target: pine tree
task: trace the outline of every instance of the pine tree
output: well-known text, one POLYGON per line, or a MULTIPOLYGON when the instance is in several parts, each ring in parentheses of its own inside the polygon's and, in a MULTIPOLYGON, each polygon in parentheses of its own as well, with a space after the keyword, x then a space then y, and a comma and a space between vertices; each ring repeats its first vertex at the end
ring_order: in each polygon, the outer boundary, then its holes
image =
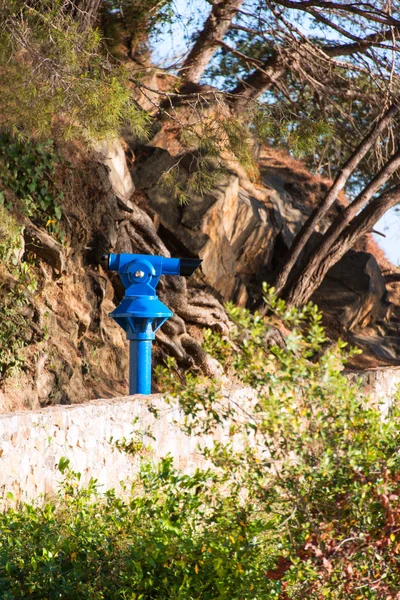
POLYGON ((310 166, 335 179, 323 202, 303 228, 283 264, 277 282, 278 289, 292 304, 306 301, 327 270, 361 235, 370 230, 381 214, 398 202, 397 161, 398 110, 400 6, 398 0, 349 3, 345 0, 262 0, 238 0, 214 1, 202 29, 195 35, 191 48, 179 66, 172 90, 147 90, 142 72, 148 68, 148 38, 160 24, 175 18, 170 0, 106 0, 0 0, 0 126, 16 134, 44 135, 51 130, 55 114, 62 123, 65 135, 102 138, 112 135, 128 124, 136 136, 145 136, 151 120, 137 102, 137 93, 152 92, 153 119, 169 119, 181 129, 180 137, 193 152, 195 168, 185 185, 180 181, 178 162, 164 175, 163 182, 182 203, 188 201, 188 190, 204 194, 214 184, 228 152, 252 170, 255 164, 251 155, 255 141, 286 146, 291 153, 301 154, 310 166), (343 187, 358 192, 355 200, 332 225, 319 245, 315 260, 303 265, 297 260, 320 220, 343 187), (182 104, 193 108, 198 116, 199 126, 176 119, 176 108, 182 104), (210 126, 206 106, 218 107, 217 127, 210 126), (237 143, 246 128, 253 132, 253 140, 237 143))

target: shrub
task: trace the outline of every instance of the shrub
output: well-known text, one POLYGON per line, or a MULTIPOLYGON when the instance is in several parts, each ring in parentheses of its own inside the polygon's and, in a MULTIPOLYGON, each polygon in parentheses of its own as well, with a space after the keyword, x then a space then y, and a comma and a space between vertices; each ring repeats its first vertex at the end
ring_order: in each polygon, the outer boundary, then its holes
POLYGON ((156 468, 144 463, 137 479, 133 483, 130 499, 124 502, 111 491, 102 498, 96 493, 95 482, 80 491, 77 476, 70 473, 61 491, 58 503, 49 503, 42 507, 26 505, 20 510, 11 510, 0 517, 0 595, 2 600, 45 599, 147 599, 234 599, 256 597, 252 590, 265 591, 271 587, 263 575, 264 561, 263 550, 253 541, 258 526, 256 518, 247 523, 247 510, 238 496, 239 488, 231 485, 225 494, 223 487, 224 476, 210 471, 197 471, 192 475, 183 475, 174 470, 170 458, 165 458, 156 468))
MULTIPOLYGON (((33 3, 22 0, 0 0, 1 21, 6 24, 0 31, 0 126, 8 131, 44 138, 51 133, 56 115, 62 132, 66 137, 103 138, 114 137, 125 124, 138 136, 146 135, 150 117, 135 104, 130 91, 129 73, 121 63, 110 58, 100 29, 84 26, 73 16, 75 5, 67 0, 37 0, 33 3)), ((109 15, 119 13, 119 9, 108 2, 109 15)))
POLYGON ((64 233, 61 225, 63 192, 57 190, 57 184, 55 180, 55 168, 60 159, 54 147, 53 141, 50 139, 44 142, 36 142, 32 140, 21 141, 3 133, 0 137, 0 200, 2 204, 6 204, 6 193, 11 192, 18 203, 18 207, 13 207, 11 203, 7 203, 9 208, 19 208, 26 216, 31 218, 36 224, 47 227, 48 231, 60 239, 64 239, 64 233))
MULTIPOLYGON (((351 384, 342 372, 343 363, 349 355, 344 343, 328 344, 318 310, 310 304, 300 310, 289 310, 268 291, 266 299, 272 312, 287 326, 286 347, 269 346, 269 319, 229 305, 228 309, 233 323, 230 341, 209 332, 205 344, 240 382, 252 386, 255 395, 225 396, 218 383, 188 375, 185 388, 177 382, 170 364, 159 375, 168 382, 170 403, 178 401, 185 416, 184 427, 191 433, 211 432, 224 426, 226 438, 202 450, 211 467, 186 476, 174 469, 168 456, 155 467, 143 458, 141 472, 132 485, 127 502, 110 492, 103 497, 96 494, 94 481, 87 489, 80 490, 76 479, 67 479, 58 502, 39 507, 25 506, 0 517, 0 594, 3 599, 102 598, 213 600, 222 599, 245 600, 395 599, 399 597, 400 539, 399 410, 394 406, 384 419, 379 408, 362 391, 359 384, 351 384)), ((139 453, 142 446, 135 437, 135 443, 125 441, 118 446, 139 453)), ((59 467, 66 470, 66 460, 59 467)))
POLYGON ((343 365, 354 350, 347 352, 345 342, 328 345, 317 308, 310 304, 300 310, 287 309, 284 302, 275 298, 273 292, 266 290, 271 315, 278 316, 290 331, 286 338, 286 348, 267 345, 269 325, 260 315, 232 306, 227 306, 233 323, 230 342, 210 332, 206 335, 206 348, 223 361, 228 372, 233 372, 239 381, 252 387, 256 394, 254 401, 223 398, 216 383, 199 388, 194 378, 189 378, 187 389, 180 390, 171 379, 172 397, 177 398, 186 415, 186 428, 192 432, 211 431, 222 422, 230 422, 232 440, 203 452, 232 480, 242 488, 266 519, 266 528, 261 544, 273 567, 266 567, 265 576, 272 586, 280 581, 281 599, 322 599, 398 598, 400 591, 400 453, 399 408, 393 405, 386 418, 382 417, 381 407, 363 393, 359 383, 352 384, 342 372, 343 365))

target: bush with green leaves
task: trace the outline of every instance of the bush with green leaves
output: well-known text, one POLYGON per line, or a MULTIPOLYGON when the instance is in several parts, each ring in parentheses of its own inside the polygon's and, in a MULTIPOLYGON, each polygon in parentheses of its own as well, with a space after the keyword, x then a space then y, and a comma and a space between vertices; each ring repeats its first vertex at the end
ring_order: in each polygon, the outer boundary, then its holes
POLYGON ((18 139, 3 133, 0 137, 0 202, 7 205, 10 210, 20 210, 36 224, 47 227, 48 231, 60 239, 64 237, 63 229, 61 224, 62 214, 61 204, 63 199, 63 192, 57 189, 57 183, 55 177, 56 165, 60 162, 60 158, 51 139, 43 142, 37 142, 30 140, 18 139), (6 197, 7 191, 12 193, 18 204, 16 208, 6 197))
MULTIPOLYGON (((129 499, 124 501, 111 492, 102 497, 96 491, 95 482, 79 490, 79 476, 70 472, 62 489, 57 503, 48 503, 41 507, 26 505, 19 510, 11 510, 0 516, 0 597, 4 600, 40 600, 61 598, 65 600, 164 599, 195 600, 256 598, 261 593, 266 594, 271 587, 264 576, 264 569, 269 560, 256 540, 263 518, 255 515, 248 521, 249 509, 240 497, 240 487, 231 484, 225 489, 226 476, 212 471, 198 470, 192 475, 184 475, 173 469, 171 458, 165 458, 156 468, 143 462, 141 472, 133 483, 129 499)), ((68 471, 68 461, 62 458, 59 469, 68 471)))
POLYGON ((0 204, 0 333, 0 378, 4 380, 5 376, 21 369, 23 365, 22 350, 27 344, 30 334, 26 314, 30 307, 31 301, 31 295, 37 290, 37 282, 28 263, 20 258, 23 251, 23 227, 17 223, 14 217, 6 207, 0 204))
MULTIPOLYGON (((253 389, 254 394, 230 395, 222 391, 220 383, 188 375, 185 387, 177 380, 171 363, 158 374, 168 384, 168 402, 179 403, 184 416, 183 427, 190 433, 225 433, 214 445, 204 444, 203 453, 210 467, 187 476, 175 470, 169 457, 154 467, 135 436, 135 443, 125 441, 118 446, 142 455, 142 468, 123 501, 111 491, 100 497, 93 481, 88 489, 80 489, 78 479, 69 474, 58 501, 9 511, 0 517, 0 596, 6 600, 72 598, 92 599, 267 600, 345 600, 395 600, 400 594, 400 412, 395 406, 383 417, 380 406, 364 395, 359 383, 351 383, 341 370, 350 353, 343 342, 328 343, 317 308, 309 304, 301 310, 289 309, 268 290, 266 298, 271 313, 265 318, 230 305, 228 309, 233 324, 229 341, 209 331, 206 337, 206 348, 223 363, 227 373, 253 389), (271 346, 270 325, 278 320, 286 326, 285 345, 271 346)), ((60 470, 68 470, 68 460, 60 462, 60 470)))
POLYGON ((217 382, 199 384, 197 378, 189 376, 185 389, 175 381, 173 368, 162 370, 163 381, 169 381, 171 403, 178 400, 185 415, 187 431, 198 434, 212 432, 223 425, 229 428, 231 439, 203 451, 213 464, 239 486, 255 508, 253 514, 263 514, 266 524, 260 544, 268 559, 264 574, 270 585, 270 595, 257 597, 273 598, 278 581, 280 586, 280 599, 396 599, 400 593, 400 413, 398 405, 392 406, 384 418, 380 404, 374 402, 363 392, 360 382, 351 383, 343 371, 343 364, 356 350, 347 350, 343 340, 331 345, 326 338, 318 308, 310 304, 299 310, 286 308, 285 303, 274 296, 273 290, 266 289, 266 301, 271 312, 268 319, 229 304, 228 311, 233 324, 229 341, 210 331, 206 335, 206 349, 225 365, 226 372, 254 390, 253 400, 224 397, 217 382), (270 346, 269 329, 277 317, 286 328, 285 347, 270 346))
POLYGON ((0 126, 14 133, 34 134, 43 138, 52 133, 55 115, 65 137, 103 138, 115 135, 123 125, 129 126, 134 133, 140 136, 146 133, 149 120, 147 113, 139 108, 133 100, 129 87, 129 75, 119 62, 110 59, 101 31, 94 27, 86 27, 73 14, 81 10, 67 0, 38 0, 34 3, 23 0, 0 0, 0 13, 3 26, 0 32, 0 126))

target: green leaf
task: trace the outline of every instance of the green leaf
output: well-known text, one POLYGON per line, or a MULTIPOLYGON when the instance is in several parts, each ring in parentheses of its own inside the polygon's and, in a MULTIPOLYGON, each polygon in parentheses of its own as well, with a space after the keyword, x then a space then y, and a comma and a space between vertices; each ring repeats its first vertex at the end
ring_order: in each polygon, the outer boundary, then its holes
POLYGON ((60 458, 58 465, 58 470, 62 473, 63 473, 69 468, 70 464, 70 459, 67 459, 69 458, 63 456, 63 457, 60 458))

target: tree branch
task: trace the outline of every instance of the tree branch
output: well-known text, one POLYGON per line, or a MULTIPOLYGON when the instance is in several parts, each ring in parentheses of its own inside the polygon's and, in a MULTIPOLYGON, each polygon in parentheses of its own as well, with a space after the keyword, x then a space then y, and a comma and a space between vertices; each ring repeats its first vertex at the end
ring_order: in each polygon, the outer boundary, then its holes
POLYGON ((218 40, 219 47, 220 46, 228 51, 233 55, 238 57, 242 59, 249 64, 251 64, 261 71, 263 71, 263 61, 249 56, 237 50, 223 41, 224 40, 218 40))
POLYGON ((393 35, 392 29, 386 31, 380 32, 369 35, 364 38, 352 43, 333 46, 325 46, 321 48, 329 57, 333 57, 353 54, 364 51, 374 46, 378 45, 383 41, 391 40, 393 35))
MULTIPOLYGON (((255 66, 256 71, 252 72, 233 89, 231 93, 239 95, 241 99, 238 103, 242 104, 249 99, 255 100, 262 94, 274 85, 276 86, 279 79, 283 76, 287 69, 289 60, 291 69, 294 70, 301 62, 306 60, 306 56, 301 56, 299 51, 288 49, 280 54, 275 53, 264 63, 256 59, 249 57, 233 48, 224 42, 219 40, 220 45, 233 54, 255 66), (285 54, 289 57, 285 62, 284 58, 285 54)), ((384 32, 375 33, 358 40, 353 43, 319 47, 307 40, 306 45, 310 48, 314 47, 317 50, 323 53, 326 57, 331 58, 363 52, 385 40, 392 39, 393 32, 389 30, 384 32)), ((302 47, 300 43, 299 49, 302 47)))
POLYGON ((203 28, 179 72, 179 76, 185 81, 198 83, 212 57, 219 46, 219 40, 222 39, 229 28, 232 20, 236 14, 243 0, 220 0, 215 2, 203 28))
POLYGON ((335 219, 325 234, 320 242, 302 267, 300 274, 293 279, 293 284, 289 292, 284 290, 283 295, 291 298, 291 303, 295 297, 296 301, 301 296, 304 300, 303 282, 307 280, 307 289, 310 297, 319 286, 327 270, 322 267, 322 265, 332 253, 335 254, 332 249, 337 248, 338 242, 342 234, 349 226, 353 228, 353 223, 357 222, 356 217, 360 210, 368 204, 373 196, 385 185, 390 178, 400 167, 400 150, 391 158, 350 205, 345 208, 335 219))
POLYGON ((325 10, 337 10, 346 12, 363 17, 370 21, 381 23, 385 25, 399 27, 400 25, 400 21, 396 19, 389 14, 373 7, 373 5, 366 5, 372 7, 373 10, 360 8, 360 2, 355 2, 352 4, 341 4, 337 2, 324 0, 323 5, 322 5, 321 0, 305 0, 298 2, 291 0, 275 0, 275 4, 287 8, 305 11, 308 12, 309 7, 322 8, 325 10))
POLYGON ((270 58, 243 80, 239 82, 235 88, 231 92, 232 95, 237 96, 237 104, 242 105, 251 100, 255 100, 263 93, 278 82, 278 81, 286 71, 286 64, 278 53, 274 53, 270 58))
POLYGON ((325 197, 321 203, 305 223, 296 237, 285 261, 277 278, 276 287, 278 294, 282 292, 287 282, 291 272, 305 246, 318 225, 336 200, 339 193, 344 187, 350 176, 361 161, 372 147, 382 133, 388 126, 398 110, 397 106, 393 104, 390 107, 368 135, 364 138, 339 172, 333 184, 325 197))
POLYGON ((287 302, 289 306, 298 306, 302 305, 308 301, 312 294, 320 285, 329 269, 341 259, 347 251, 353 247, 357 240, 371 231, 375 223, 391 208, 400 202, 400 184, 398 184, 369 203, 353 220, 337 239, 335 243, 330 248, 329 252, 319 264, 317 269, 311 274, 304 269, 300 275, 295 286, 290 291, 287 296, 287 302))

